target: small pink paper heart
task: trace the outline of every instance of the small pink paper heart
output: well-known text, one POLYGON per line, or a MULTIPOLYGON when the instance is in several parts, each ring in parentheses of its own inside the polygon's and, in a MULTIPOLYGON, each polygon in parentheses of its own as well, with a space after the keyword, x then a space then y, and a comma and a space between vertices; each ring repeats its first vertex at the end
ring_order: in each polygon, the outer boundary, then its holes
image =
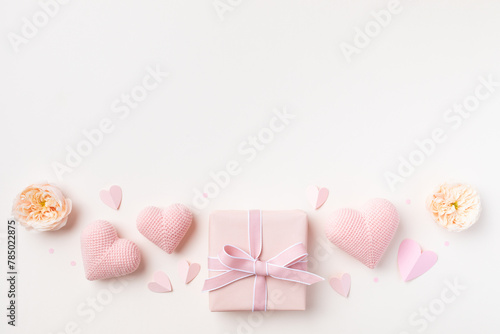
POLYGON ((159 271, 154 273, 152 282, 148 283, 148 287, 152 292, 161 293, 171 292, 172 288, 170 280, 168 276, 168 275, 161 271, 159 271))
POLYGON ((182 261, 179 261, 178 268, 180 277, 184 280, 185 284, 187 284, 193 280, 198 274, 201 268, 200 264, 196 263, 189 264, 189 262, 184 260, 180 260, 182 261))
POLYGON ((326 201, 328 198, 329 194, 329 190, 326 188, 320 188, 316 186, 312 185, 306 188, 306 195, 308 199, 312 206, 316 209, 320 208, 326 201))
POLYGON ((99 194, 102 202, 113 209, 117 210, 120 206, 122 198, 122 190, 119 186, 115 185, 114 185, 110 187, 109 191, 107 190, 101 190, 99 194))
POLYGON ((351 278, 350 274, 346 273, 344 273, 340 278, 336 277, 332 277, 329 282, 332 288, 338 293, 343 296, 347 298, 350 291, 351 283, 351 278))
POLYGON ((398 264, 401 276, 405 282, 412 280, 422 275, 435 265, 437 261, 437 254, 431 251, 426 251, 422 252, 418 243, 410 239, 405 239, 400 244, 398 252, 398 264))

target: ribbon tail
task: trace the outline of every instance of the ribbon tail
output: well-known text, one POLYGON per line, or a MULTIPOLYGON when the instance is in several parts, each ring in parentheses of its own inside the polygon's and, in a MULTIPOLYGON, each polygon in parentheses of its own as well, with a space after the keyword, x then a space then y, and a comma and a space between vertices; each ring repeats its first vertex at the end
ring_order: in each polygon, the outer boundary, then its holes
POLYGON ((256 277, 255 275, 254 288, 254 296, 252 311, 266 311, 267 309, 267 281, 265 276, 261 276, 257 275, 256 277))
POLYGON ((270 266, 269 271, 270 276, 277 279, 285 280, 299 283, 307 285, 311 285, 319 282, 325 279, 315 274, 302 270, 284 267, 270 266))
POLYGON ((205 280, 204 285, 202 291, 213 291, 221 288, 232 283, 247 277, 253 276, 253 274, 232 270, 231 271, 225 272, 219 275, 209 278, 205 280))

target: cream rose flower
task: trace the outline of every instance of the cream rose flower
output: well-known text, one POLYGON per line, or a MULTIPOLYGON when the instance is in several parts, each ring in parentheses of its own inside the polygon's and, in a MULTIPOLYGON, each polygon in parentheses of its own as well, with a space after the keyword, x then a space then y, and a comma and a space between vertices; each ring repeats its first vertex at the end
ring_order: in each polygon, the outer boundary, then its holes
POLYGON ((449 184, 443 183, 438 188, 427 200, 426 205, 428 209, 432 214, 437 224, 451 231, 462 231, 468 228, 478 221, 481 210, 481 205, 479 196, 475 190, 469 186, 461 184, 449 184))
POLYGON ((12 213, 16 221, 29 230, 33 229, 39 231, 52 231, 57 230, 65 226, 72 208, 72 204, 71 200, 65 198, 60 190, 56 187, 49 184, 37 184, 29 186, 20 193, 14 201, 12 213))

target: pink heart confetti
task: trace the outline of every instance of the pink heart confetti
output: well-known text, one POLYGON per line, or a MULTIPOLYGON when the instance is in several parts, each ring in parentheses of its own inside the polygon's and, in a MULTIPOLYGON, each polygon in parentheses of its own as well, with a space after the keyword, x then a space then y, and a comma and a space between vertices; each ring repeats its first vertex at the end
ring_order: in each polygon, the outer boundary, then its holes
POLYGON ((422 252, 418 243, 410 239, 405 239, 400 244, 398 252, 398 264, 401 276, 405 282, 409 281, 418 277, 425 273, 437 263, 437 254, 431 251, 426 251, 422 252))
POLYGON ((185 260, 181 260, 180 262, 179 260, 178 268, 179 274, 183 281, 187 284, 193 280, 198 274, 201 268, 200 264, 196 263, 194 263, 190 264, 189 262, 185 260))
POLYGON ((334 277, 330 278, 329 282, 332 288, 338 293, 342 296, 347 298, 350 291, 351 283, 351 278, 350 274, 346 273, 344 273, 340 278, 336 277, 334 277))
POLYGON ((122 190, 119 186, 115 185, 114 185, 110 187, 109 191, 107 190, 101 190, 99 194, 102 202, 113 209, 117 210, 120 206, 122 199, 122 190))
POLYGON ((171 292, 172 290, 172 286, 169 278, 168 275, 161 271, 158 271, 154 273, 153 277, 153 281, 148 283, 148 287, 150 291, 157 293, 162 293, 171 292))
POLYGON ((307 187, 306 191, 306 195, 309 201, 315 210, 319 208, 325 203, 328 198, 329 194, 329 190, 326 188, 320 188, 316 186, 312 185, 307 187))
POLYGON ((54 253, 54 249, 52 248, 50 248, 49 251, 50 254, 53 254, 54 253))

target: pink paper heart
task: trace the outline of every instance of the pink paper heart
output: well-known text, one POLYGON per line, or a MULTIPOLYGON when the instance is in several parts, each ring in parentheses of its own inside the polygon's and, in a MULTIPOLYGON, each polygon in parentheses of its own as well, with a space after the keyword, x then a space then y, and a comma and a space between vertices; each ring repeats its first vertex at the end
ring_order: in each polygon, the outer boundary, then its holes
POLYGON ((114 185, 110 187, 109 191, 107 190, 101 190, 99 194, 102 202, 113 209, 117 210, 120 206, 122 198, 122 190, 119 186, 115 185, 114 185))
POLYGON ((87 226, 82 232, 81 237, 81 248, 85 273, 87 280, 95 280, 122 276, 134 272, 138 267, 141 260, 141 256, 139 248, 131 241, 119 238, 113 225, 106 221, 99 220, 87 226))
POLYGON ((372 199, 365 204, 361 211, 345 208, 336 210, 331 216, 325 230, 327 238, 338 247, 357 259, 371 269, 375 268, 385 252, 397 229, 399 222, 399 216, 397 211, 392 203, 384 199, 372 199))
POLYGON ((351 284, 351 278, 350 274, 346 273, 344 273, 340 278, 335 277, 331 277, 329 282, 332 288, 338 293, 343 296, 347 298, 350 290, 351 284))
POLYGON ((201 268, 201 266, 197 263, 193 263, 189 264, 189 262, 184 260, 180 260, 178 265, 178 269, 180 277, 182 278, 185 283, 186 284, 187 284, 193 280, 198 274, 201 268))
POLYGON ((148 283, 148 287, 152 292, 161 293, 171 292, 172 288, 170 280, 168 276, 168 275, 161 271, 159 271, 154 273, 152 282, 148 283))
POLYGON ((320 208, 326 201, 329 195, 329 190, 326 188, 320 188, 316 186, 312 185, 306 188, 306 195, 308 199, 312 206, 316 209, 320 208))
POLYGON ((398 264, 401 276, 405 282, 412 280, 422 275, 435 265, 437 261, 437 254, 431 251, 426 251, 422 252, 418 243, 410 239, 405 239, 400 244, 398 252, 398 264))
POLYGON ((137 219, 137 227, 140 233, 144 235, 148 239, 166 252, 170 254, 175 250, 188 230, 191 225, 193 217, 189 209, 185 206, 181 204, 173 204, 165 209, 161 209, 156 207, 146 207, 139 215, 137 219))

